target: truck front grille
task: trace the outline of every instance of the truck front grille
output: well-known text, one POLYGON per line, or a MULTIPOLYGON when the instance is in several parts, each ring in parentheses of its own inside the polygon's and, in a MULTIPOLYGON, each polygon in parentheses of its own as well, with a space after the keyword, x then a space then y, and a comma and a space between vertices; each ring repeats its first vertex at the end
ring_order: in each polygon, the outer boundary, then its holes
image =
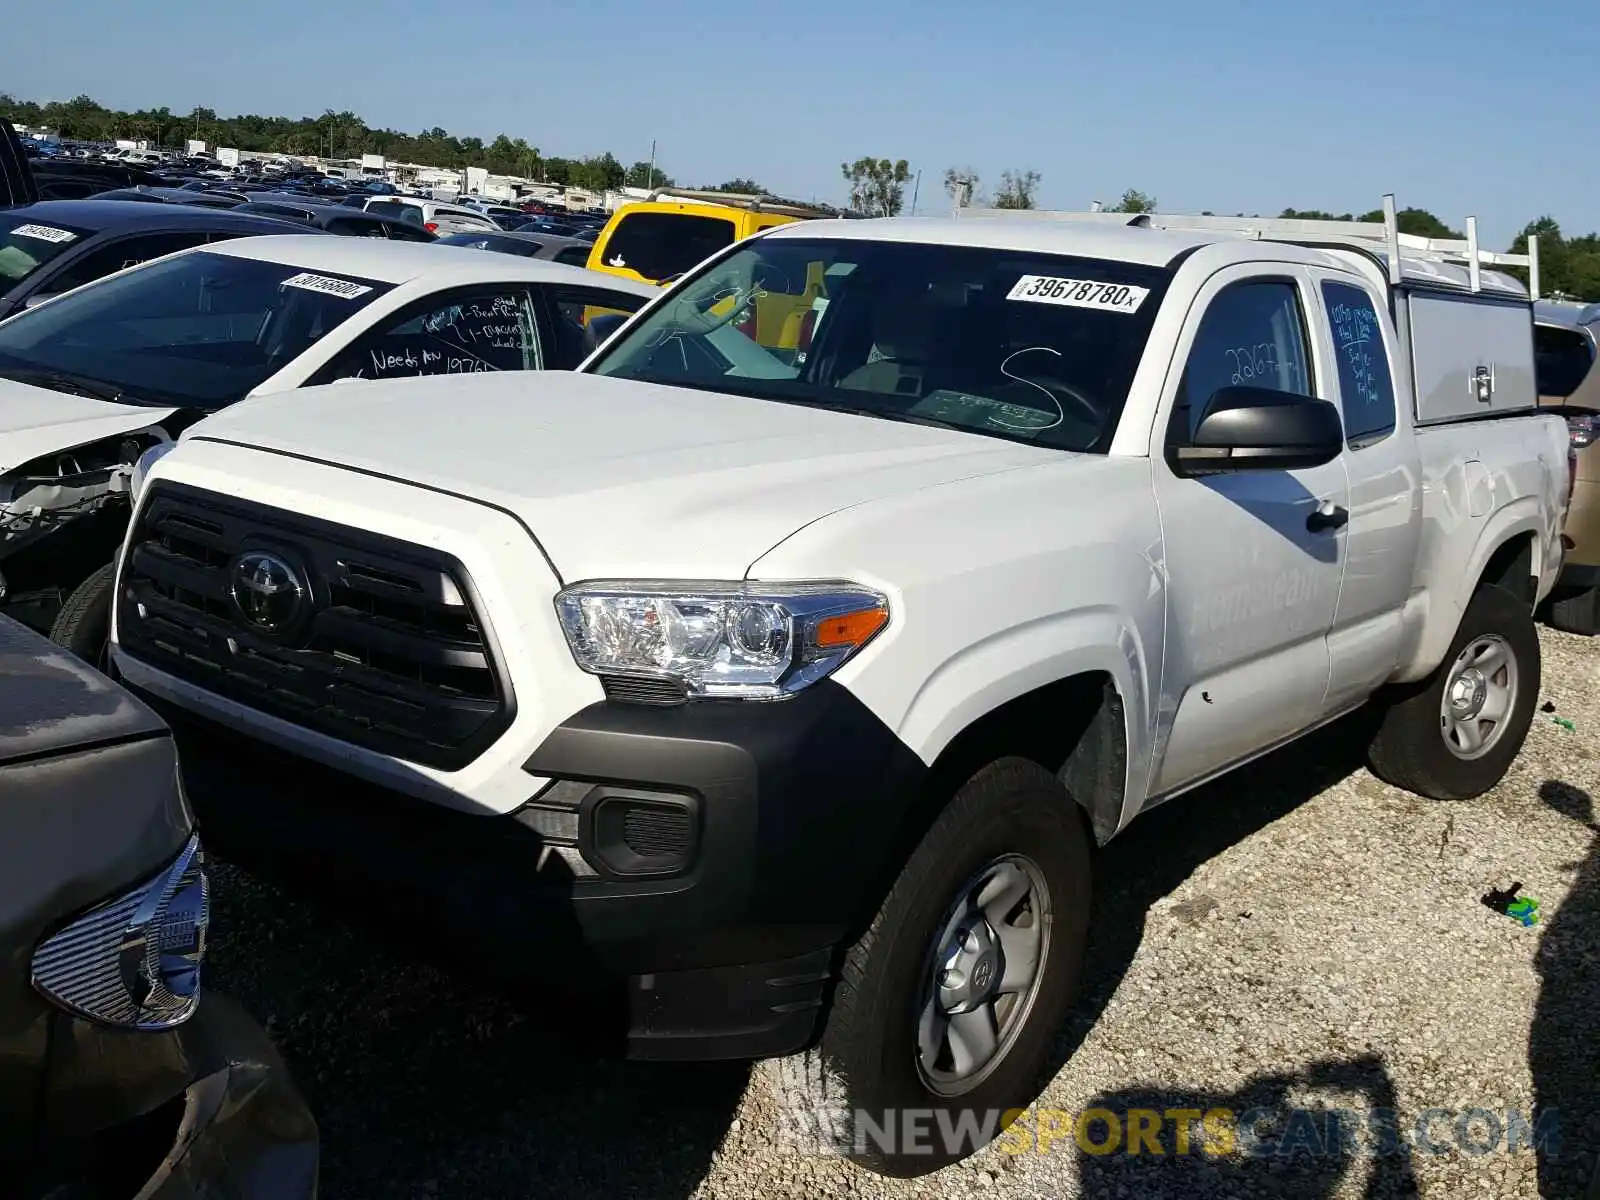
POLYGON ((515 702, 462 563, 437 550, 158 480, 127 543, 117 594, 119 643, 126 653, 205 689, 320 733, 422 765, 453 770, 471 761, 510 724, 515 702))

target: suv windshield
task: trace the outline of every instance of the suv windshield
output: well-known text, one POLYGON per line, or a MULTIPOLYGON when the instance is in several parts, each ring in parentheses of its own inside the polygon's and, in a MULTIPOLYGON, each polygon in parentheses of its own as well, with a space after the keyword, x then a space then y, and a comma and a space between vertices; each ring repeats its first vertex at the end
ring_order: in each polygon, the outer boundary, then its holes
POLYGON ((8 291, 9 287, 26 279, 46 263, 93 235, 93 231, 51 222, 42 222, 30 215, 0 213, 0 291, 8 291))
POLYGON ((1000 249, 861 240, 766 237, 750 241, 699 275, 679 283, 668 301, 634 326, 587 369, 593 373, 924 423, 1077 451, 1106 451, 1172 272, 1164 267, 1000 249))
POLYGON ((607 239, 603 257, 605 265, 631 269, 647 280, 658 281, 686 272, 736 240, 735 224, 725 217, 672 212, 646 211, 623 215, 607 239))
POLYGON ((151 264, 85 287, 0 324, 0 376, 51 386, 54 377, 126 398, 210 410, 240 399, 309 348, 316 341, 389 290, 392 284, 305 270, 297 266, 206 252, 194 252, 151 264))

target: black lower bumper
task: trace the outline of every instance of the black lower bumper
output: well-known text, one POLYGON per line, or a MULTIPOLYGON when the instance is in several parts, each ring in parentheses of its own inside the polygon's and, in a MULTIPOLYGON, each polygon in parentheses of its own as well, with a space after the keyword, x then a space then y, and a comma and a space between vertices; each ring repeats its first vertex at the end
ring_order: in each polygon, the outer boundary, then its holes
POLYGON ((781 704, 701 703, 667 707, 600 702, 558 727, 528 761, 530 805, 509 816, 473 816, 412 799, 252 741, 160 703, 178 737, 188 790, 207 847, 265 877, 338 904, 342 912, 446 967, 533 992, 598 989, 610 998, 635 1057, 682 1059, 764 1057, 800 1050, 816 1033, 837 952, 870 919, 902 857, 926 768, 897 738, 845 689, 825 682, 781 704), (534 776, 556 781, 541 791, 534 776))
POLYGON ((1564 564, 1556 585, 1556 591, 1568 593, 1586 591, 1600 586, 1600 565, 1587 564, 1571 561, 1564 564))
POLYGON ((211 1195, 245 1200, 315 1200, 319 1170, 319 1138, 316 1123, 263 1029, 233 999, 207 992, 193 1019, 164 1034, 112 1030, 62 1016, 61 1044, 44 1098, 45 1136, 43 1153, 34 1161, 7 1173, 7 1195, 33 1196, 123 1194, 149 1200, 194 1200, 211 1195))

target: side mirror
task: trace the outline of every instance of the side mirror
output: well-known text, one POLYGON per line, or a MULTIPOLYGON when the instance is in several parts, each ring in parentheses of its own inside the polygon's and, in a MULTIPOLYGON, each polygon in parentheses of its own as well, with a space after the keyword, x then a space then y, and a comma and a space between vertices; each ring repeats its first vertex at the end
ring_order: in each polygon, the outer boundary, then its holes
POLYGON ((1298 470, 1323 465, 1338 457, 1345 441, 1339 413, 1333 403, 1300 394, 1247 386, 1229 386, 1218 389, 1209 400, 1207 410, 1188 445, 1174 447, 1168 456, 1178 474, 1190 476, 1245 470, 1298 470))

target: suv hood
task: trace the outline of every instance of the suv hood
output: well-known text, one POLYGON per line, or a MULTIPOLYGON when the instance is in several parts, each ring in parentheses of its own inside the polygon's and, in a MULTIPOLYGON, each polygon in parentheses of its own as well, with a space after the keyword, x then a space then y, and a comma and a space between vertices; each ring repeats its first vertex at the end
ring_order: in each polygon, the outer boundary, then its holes
POLYGON ((177 409, 113 403, 0 378, 0 473, 8 472, 38 457, 79 447, 99 439, 144 429, 171 416, 177 409))
POLYGON ((186 436, 282 452, 431 487, 510 510, 526 522, 565 581, 612 576, 742 577, 752 563, 799 528, 840 509, 905 492, 1062 459, 1062 452, 961 432, 710 392, 560 372, 348 382, 245 400, 193 426, 186 436))

